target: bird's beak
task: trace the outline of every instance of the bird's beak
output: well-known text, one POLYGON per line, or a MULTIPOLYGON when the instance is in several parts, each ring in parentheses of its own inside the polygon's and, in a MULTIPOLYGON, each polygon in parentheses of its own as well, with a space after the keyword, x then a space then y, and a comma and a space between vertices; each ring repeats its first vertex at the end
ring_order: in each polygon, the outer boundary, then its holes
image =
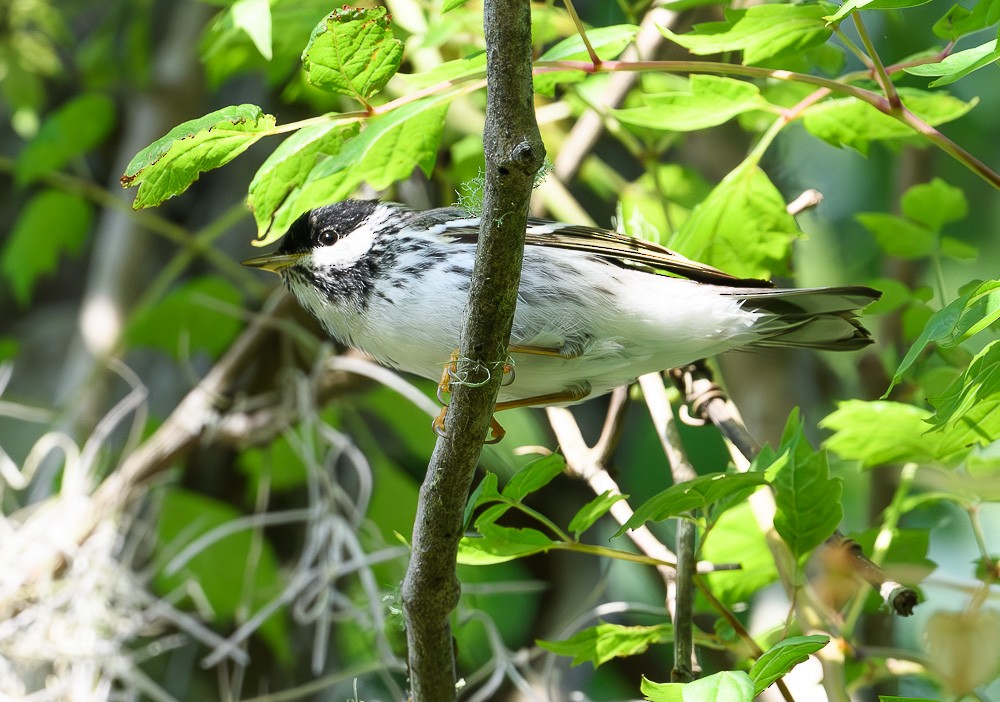
POLYGON ((255 257, 242 261, 243 265, 278 273, 283 269, 292 266, 306 254, 301 253, 296 253, 292 254, 269 254, 255 257))

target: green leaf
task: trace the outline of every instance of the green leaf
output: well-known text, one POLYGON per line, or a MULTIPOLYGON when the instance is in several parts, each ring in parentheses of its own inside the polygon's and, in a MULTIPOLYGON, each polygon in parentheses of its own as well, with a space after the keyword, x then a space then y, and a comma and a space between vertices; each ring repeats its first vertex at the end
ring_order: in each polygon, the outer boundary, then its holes
POLYGON ((644 95, 647 106, 612 111, 616 118, 627 124, 653 129, 675 131, 693 131, 719 125, 744 112, 766 106, 758 88, 750 82, 715 76, 695 74, 689 78, 689 91, 649 94, 644 95))
MULTIPOLYGON (((587 29, 587 35, 592 47, 602 61, 616 58, 634 38, 638 31, 638 27, 630 24, 623 24, 587 29)), ((591 61, 590 56, 579 34, 574 34, 562 40, 545 52, 538 60, 543 61, 591 61)), ((537 73, 534 77, 534 90, 540 94, 550 97, 554 95, 555 84, 582 81, 589 74, 578 70, 568 71, 553 71, 537 73)))
POLYGON ((748 503, 741 502, 721 515, 706 536, 701 549, 700 558, 713 564, 736 563, 741 566, 739 571, 719 571, 703 575, 712 594, 725 604, 730 605, 748 601, 757 591, 778 579, 778 572, 764 535, 760 529, 748 503))
POLYGON ((820 427, 834 431, 833 435, 824 442, 823 447, 845 459, 858 461, 867 468, 883 465, 909 462, 926 463, 942 458, 939 437, 928 433, 930 412, 909 404, 881 400, 877 401, 850 400, 838 404, 838 408, 820 422, 820 427))
MULTIPOLYGON (((546 552, 558 544, 536 529, 503 527, 492 524, 485 526, 477 520, 481 533, 480 537, 463 537, 459 543, 458 556, 458 563, 466 565, 486 565, 499 563, 527 556, 546 552)), ((506 504, 497 507, 507 508, 506 504)))
POLYGON ((837 11, 836 13, 826 18, 830 23, 834 23, 838 22, 848 15, 861 9, 872 10, 890 10, 907 8, 922 5, 932 0, 847 0, 837 11))
POLYGON ((414 90, 422 89, 448 81, 452 81, 477 75, 485 76, 486 62, 486 51, 480 51, 467 57, 453 60, 442 63, 429 70, 413 74, 399 74, 399 78, 414 90))
POLYGON ((902 212, 910 219, 937 233, 947 223, 964 219, 968 213, 968 202, 962 189, 947 184, 939 178, 935 178, 931 181, 910 187, 901 197, 900 204, 902 212))
POLYGON ((310 175, 310 179, 323 179, 348 169, 352 170, 352 176, 365 181, 376 190, 381 190, 410 175, 415 167, 420 167, 429 178, 435 164, 446 112, 454 95, 442 94, 416 101, 369 120, 360 134, 348 141, 339 153, 319 163, 310 175))
POLYGON ((753 683, 748 674, 742 671, 723 671, 689 683, 654 683, 643 677, 640 689, 650 702, 752 702, 755 695, 753 683))
POLYGON ((944 16, 933 25, 932 30, 936 36, 953 41, 967 34, 978 31, 994 24, 1000 19, 1000 0, 978 0, 973 6, 971 11, 960 5, 953 5, 944 16))
POLYGON ((34 182, 41 175, 58 170, 74 159, 88 152, 103 142, 115 125, 115 104, 109 97, 100 93, 85 93, 71 100, 46 118, 35 137, 28 143, 18 156, 15 166, 15 172, 18 183, 22 185, 34 182))
POLYGON ((243 325, 235 313, 228 314, 215 308, 220 305, 239 309, 242 299, 240 292, 226 280, 217 276, 206 276, 188 281, 170 293, 157 303, 138 312, 127 327, 126 338, 132 344, 157 348, 179 359, 184 359, 190 350, 203 350, 215 359, 227 348, 243 325))
POLYGON ((0 269, 19 305, 25 306, 31 301, 32 293, 40 278, 55 271, 62 255, 79 253, 91 226, 93 214, 91 206, 81 197, 66 192, 54 190, 44 190, 30 199, 21 211, 5 244, 0 252, 0 269))
POLYGON ((279 145, 259 169, 250 184, 247 203, 253 213, 258 228, 259 246, 264 246, 278 239, 301 214, 316 206, 343 199, 352 193, 358 181, 346 170, 325 178, 313 177, 313 172, 322 160, 339 152, 348 138, 357 134, 357 124, 345 124, 331 121, 322 124, 307 126, 295 132, 279 145))
POLYGON ((594 498, 578 511, 571 520, 568 527, 569 531, 573 533, 575 538, 579 539, 581 534, 591 527, 598 519, 608 512, 615 503, 629 496, 621 494, 613 494, 608 490, 594 498))
POLYGON ((481 505, 501 499, 501 495, 498 491, 498 478, 496 474, 488 471, 469 497, 467 501, 464 513, 463 523, 467 530, 472 522, 472 518, 476 508, 481 505))
POLYGON ((774 645, 758 658, 749 671, 749 675, 754 684, 755 694, 760 694, 778 679, 783 677, 788 673, 798 664, 807 660, 809 656, 825 647, 830 640, 827 636, 819 635, 791 637, 783 640, 774 645))
POLYGON ((1000 58, 1000 49, 997 45, 997 39, 981 44, 982 45, 951 54, 938 63, 931 63, 908 67, 904 70, 912 75, 927 76, 939 76, 937 80, 932 81, 928 86, 936 87, 952 83, 986 66, 996 63, 1000 58))
POLYGON ((132 208, 139 209, 155 205, 186 190, 202 172, 222 166, 243 152, 275 126, 274 117, 266 114, 257 106, 245 104, 221 109, 197 119, 186 122, 174 128, 166 135, 141 151, 132 159, 121 179, 122 187, 140 186, 132 208))
POLYGON ((278 492, 290 490, 306 484, 308 474, 304 461, 283 435, 266 446, 259 448, 248 448, 241 452, 237 458, 237 466, 250 480, 250 494, 257 494, 260 486, 266 482, 268 489, 278 492))
POLYGON ((390 17, 384 7, 365 9, 345 5, 333 12, 314 29, 303 55, 303 65, 308 81, 317 87, 334 93, 352 97, 363 103, 370 97, 381 90, 398 69, 403 53, 403 43, 394 38, 390 25, 390 17))
POLYGON ((826 3, 805 5, 776 4, 756 5, 744 10, 726 10, 726 22, 713 22, 696 25, 689 34, 679 35, 662 26, 659 30, 669 39, 687 48, 696 55, 710 55, 730 51, 743 50, 743 64, 755 64, 769 58, 823 44, 833 34, 824 17, 834 11, 834 6, 826 3))
POLYGON ((1000 280, 991 280, 980 284, 933 314, 914 343, 907 352, 895 373, 883 399, 890 392, 929 344, 934 343, 947 348, 956 345, 985 329, 1000 319, 1000 280))
POLYGON ((632 517, 616 532, 615 536, 620 536, 628 530, 642 525, 648 521, 661 521, 669 518, 681 516, 695 509, 707 510, 713 504, 732 494, 745 490, 750 490, 766 482, 763 474, 758 472, 748 473, 711 473, 674 485, 659 493, 638 507, 632 517))
POLYGON ((953 382, 941 396, 928 399, 937 412, 930 419, 933 431, 942 433, 942 452, 959 451, 975 445, 986 446, 1000 438, 1000 363, 1000 341, 993 341, 977 354, 965 372, 953 382))
POLYGON ((443 15, 466 4, 469 0, 443 0, 442 4, 441 13, 443 15))
POLYGON ((678 233, 670 242, 670 246, 686 256, 707 263, 739 277, 769 278, 774 274, 784 272, 792 243, 801 233, 793 217, 787 213, 784 199, 762 170, 748 161, 727 175, 702 203, 696 206, 678 233))
POLYGON ((673 626, 667 623, 651 626, 626 626, 601 622, 595 626, 581 631, 567 639, 559 641, 537 640, 537 645, 543 649, 559 655, 573 657, 571 665, 576 666, 589 661, 595 668, 614 658, 623 658, 643 653, 652 644, 671 643, 673 638, 673 626))
MULTIPOLYGON (((265 539, 255 544, 252 531, 248 529, 236 531, 212 542, 186 562, 177 573, 168 573, 163 569, 169 560, 197 538, 229 523, 241 516, 232 506, 214 499, 173 486, 165 492, 157 525, 157 561, 160 566, 152 583, 159 594, 186 592, 194 581, 218 621, 224 623, 232 621, 239 609, 248 606, 259 608, 278 595, 283 586, 275 553, 269 541, 265 539), (248 563, 248 553, 255 553, 254 563, 248 563)), ((290 663, 291 653, 286 622, 280 608, 266 620, 259 631, 283 662, 290 663)))
POLYGON ((805 556, 835 531, 843 516, 841 502, 842 486, 840 480, 829 477, 829 469, 825 453, 814 451, 806 439, 796 409, 789 417, 777 458, 767 466, 766 474, 775 492, 776 512, 774 520, 775 529, 798 559, 805 556))
POLYGON ((0 363, 14 359, 18 354, 20 350, 20 344, 16 339, 8 337, 0 337, 0 363))
MULTIPOLYGON (((913 130, 901 121, 854 97, 847 97, 824 101, 808 108, 803 115, 803 124, 809 132, 835 146, 847 146, 866 154, 872 141, 903 138, 914 135, 913 130)), ((978 98, 965 102, 943 91, 930 92, 909 88, 899 88, 898 92, 905 107, 929 124, 935 126, 958 119, 978 104, 978 98)))
POLYGON ((949 236, 942 236, 938 245, 942 255, 955 260, 964 261, 970 261, 979 257, 980 253, 979 248, 975 246, 949 236))
POLYGON ((272 34, 272 21, 270 4, 269 0, 237 0, 228 8, 227 13, 231 18, 233 27, 242 31, 249 37, 257 50, 265 60, 270 61, 273 57, 272 34))
POLYGON ((543 487, 556 477, 564 472, 566 467, 565 459, 562 455, 553 453, 533 461, 522 468, 510 479, 501 492, 503 496, 514 501, 521 501, 528 495, 543 487))
POLYGON ((887 254, 906 259, 917 259, 929 256, 936 250, 937 238, 934 231, 901 217, 886 213, 874 212, 857 214, 855 219, 874 235, 879 245, 887 254))

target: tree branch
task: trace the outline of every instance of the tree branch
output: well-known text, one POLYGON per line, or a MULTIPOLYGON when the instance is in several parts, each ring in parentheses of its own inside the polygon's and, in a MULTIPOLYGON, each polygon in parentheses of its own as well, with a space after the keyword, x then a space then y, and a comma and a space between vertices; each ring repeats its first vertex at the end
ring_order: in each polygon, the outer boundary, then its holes
POLYGON ((495 405, 503 373, 516 302, 529 200, 534 178, 545 157, 534 114, 531 60, 530 10, 527 0, 487 0, 483 9, 487 56, 487 112, 484 139, 486 175, 481 229, 456 374, 474 384, 453 383, 452 402, 448 409, 446 435, 438 440, 420 493, 413 536, 411 559, 402 588, 409 652, 411 695, 415 702, 455 700, 455 673, 449 616, 459 600, 460 588, 455 573, 457 549, 462 532, 465 503, 495 405))

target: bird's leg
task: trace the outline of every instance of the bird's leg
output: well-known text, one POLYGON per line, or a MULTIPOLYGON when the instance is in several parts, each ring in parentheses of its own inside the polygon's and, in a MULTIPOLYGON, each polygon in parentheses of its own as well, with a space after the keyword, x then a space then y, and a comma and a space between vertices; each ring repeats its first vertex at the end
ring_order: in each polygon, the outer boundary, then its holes
MULTIPOLYGON (((517 408, 576 402, 590 395, 591 387, 589 382, 572 386, 563 391, 497 403, 494 412, 517 408)), ((502 440, 506 432, 493 416, 491 417, 490 436, 485 443, 494 444, 502 440)), ((445 426, 444 422, 447 410, 444 406, 432 425, 435 431, 440 436, 444 436, 445 426)))

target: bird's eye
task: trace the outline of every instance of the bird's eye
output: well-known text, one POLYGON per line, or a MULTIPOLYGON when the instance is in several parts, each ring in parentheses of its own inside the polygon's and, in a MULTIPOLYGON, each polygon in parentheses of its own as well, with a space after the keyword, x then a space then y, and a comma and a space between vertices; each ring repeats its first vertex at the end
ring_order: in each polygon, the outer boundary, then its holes
POLYGON ((319 232, 317 239, 318 244, 325 246, 330 246, 336 243, 339 239, 339 235, 337 231, 330 229, 326 229, 319 232))

